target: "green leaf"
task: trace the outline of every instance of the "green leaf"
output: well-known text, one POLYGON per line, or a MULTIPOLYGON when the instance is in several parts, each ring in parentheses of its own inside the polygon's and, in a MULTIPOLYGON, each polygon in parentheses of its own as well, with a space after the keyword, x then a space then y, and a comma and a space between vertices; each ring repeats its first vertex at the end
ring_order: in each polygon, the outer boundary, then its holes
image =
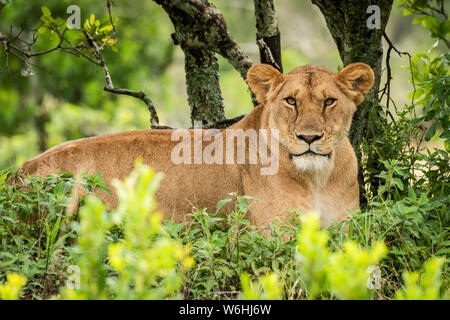
POLYGON ((443 248, 445 249, 441 249, 436 252, 435 255, 439 256, 440 255, 449 255, 450 253, 450 248, 443 248))
POLYGON ((450 20, 447 19, 443 21, 440 26, 440 30, 441 30, 443 35, 446 35, 450 33, 450 20))
POLYGON ((48 16, 44 15, 40 17, 40 20, 46 25, 51 25, 51 24, 53 20, 50 16, 48 16))
POLYGON ((408 197, 414 200, 415 202, 416 200, 416 194, 413 188, 409 187, 411 188, 408 188, 408 197))
POLYGON ((42 26, 38 29, 38 33, 41 34, 42 34, 46 33, 49 29, 44 25, 42 26))
POLYGON ((44 16, 48 16, 49 18, 51 15, 51 11, 47 8, 49 7, 43 6, 42 5, 41 9, 44 16))
POLYGON ((431 31, 436 32, 439 30, 440 24, 437 18, 433 16, 427 16, 422 19, 422 25, 431 31))
POLYGON ((92 14, 90 16, 89 22, 91 26, 94 26, 95 24, 95 16, 96 15, 92 14))
POLYGON ((113 26, 112 25, 108 25, 106 26, 105 26, 100 29, 99 28, 99 32, 105 32, 105 33, 109 32, 113 30, 113 26))
POLYGON ((393 182, 396 184, 399 189, 403 191, 404 189, 403 182, 398 178, 393 178, 393 182))
POLYGON ((232 201, 232 199, 231 198, 228 198, 218 201, 217 206, 216 212, 219 212, 224 206, 226 204, 232 201))
POLYGON ((412 23, 414 24, 418 24, 418 23, 422 22, 425 17, 421 16, 418 16, 414 18, 412 23))
POLYGON ((435 135, 437 127, 437 121, 434 121, 433 123, 427 131, 424 137, 426 141, 428 141, 435 135))

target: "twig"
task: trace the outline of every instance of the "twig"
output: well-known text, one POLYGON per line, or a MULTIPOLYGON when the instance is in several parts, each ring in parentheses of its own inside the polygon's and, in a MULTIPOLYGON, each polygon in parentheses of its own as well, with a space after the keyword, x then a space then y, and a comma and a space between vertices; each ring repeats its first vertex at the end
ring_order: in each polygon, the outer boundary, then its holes
POLYGON ((24 62, 24 63, 37 68, 44 70, 48 72, 48 70, 36 64, 32 63, 26 58, 15 52, 11 50, 10 51, 9 45, 7 41, 2 41, 4 45, 5 49, 6 61, 6 66, 9 73, 11 73, 9 69, 9 53, 13 54, 15 57, 24 62))
POLYGON ((281 55, 281 38, 278 26, 278 21, 277 14, 275 9, 274 0, 253 0, 254 6, 254 11, 256 23, 256 41, 259 48, 260 58, 260 63, 270 64, 282 73, 283 71, 281 55))
MULTIPOLYGON (((387 42, 389 46, 386 55, 386 62, 387 76, 386 83, 384 87, 380 92, 382 92, 380 99, 381 100, 386 92, 386 96, 387 94, 386 107, 389 112, 389 101, 392 100, 390 96, 390 83, 393 78, 392 77, 390 62, 391 51, 394 50, 400 57, 404 55, 408 56, 409 63, 413 88, 413 92, 411 104, 414 105, 414 101, 416 92, 415 80, 412 68, 412 58, 410 52, 404 52, 400 51, 395 47, 390 39, 387 35, 385 31, 383 31, 383 37, 387 42)), ((392 119, 392 114, 391 117, 392 119)))
POLYGON ((209 129, 214 128, 222 129, 220 128, 226 128, 239 121, 245 117, 245 115, 241 115, 239 116, 227 119, 220 120, 206 127, 209 129))
POLYGON ((60 40, 59 44, 55 47, 50 49, 35 53, 32 53, 16 46, 10 43, 9 44, 9 48, 13 49, 22 54, 28 58, 34 57, 50 53, 59 49, 60 49, 62 42, 63 44, 64 39, 60 39, 60 40))
POLYGON ((90 34, 83 30, 84 34, 89 43, 83 43, 79 45, 74 45, 70 40, 65 37, 65 31, 61 32, 58 28, 52 28, 52 31, 58 35, 59 39, 59 43, 54 47, 50 49, 38 52, 32 52, 32 47, 36 42, 38 38, 36 29, 27 31, 34 32, 31 41, 26 41, 20 38, 25 29, 24 26, 13 36, 13 27, 10 25, 9 37, 0 33, 0 41, 5 49, 6 59, 6 65, 9 72, 9 52, 26 64, 36 66, 29 61, 30 58, 44 55, 58 50, 85 58, 93 64, 103 68, 106 82, 105 91, 117 94, 132 96, 141 100, 145 103, 151 115, 150 122, 152 128, 166 129, 170 127, 159 126, 159 121, 156 110, 152 101, 143 91, 134 91, 126 89, 115 88, 112 81, 110 73, 101 52, 104 48, 115 35, 117 30, 113 20, 111 10, 112 4, 112 0, 107 0, 107 4, 110 21, 114 31, 104 43, 100 47, 90 34), (95 52, 89 51, 83 52, 86 49, 93 49, 95 52), (19 44, 13 44, 14 40, 19 44))
POLYGON ((265 59, 265 60, 271 62, 269 63, 275 67, 277 68, 275 69, 281 70, 280 66, 277 63, 274 58, 270 48, 269 48, 265 42, 262 38, 261 38, 256 41, 259 48, 263 53, 264 51, 265 59))
POLYGON ((100 49, 96 42, 89 33, 84 30, 83 31, 89 43, 94 50, 96 57, 99 61, 99 66, 102 67, 104 72, 106 83, 104 90, 116 94, 132 96, 141 100, 145 103, 150 113, 151 117, 150 121, 152 128, 159 127, 159 119, 156 110, 152 101, 143 91, 134 91, 126 89, 116 88, 114 87, 110 73, 108 68, 101 53, 100 49))
POLYGON ((450 48, 450 40, 449 42, 446 38, 442 38, 443 41, 446 45, 449 50, 450 48))
POLYGON ((64 34, 60 34, 62 33, 57 30, 53 30, 58 34, 59 37, 64 39, 70 46, 70 48, 63 48, 62 46, 62 49, 71 49, 73 50, 79 55, 90 61, 92 63, 98 66, 100 66, 100 64, 89 56, 83 53, 80 49, 80 47, 75 46, 71 41, 64 37, 64 34))
POLYGON ((112 0, 107 0, 107 5, 109 16, 110 24, 112 25, 113 29, 114 32, 108 37, 106 41, 101 45, 100 50, 104 50, 103 49, 107 44, 117 33, 116 27, 112 17, 112 0))
MULTIPOLYGON (((446 20, 448 20, 448 15, 445 11, 444 2, 444 0, 440 1, 440 6, 439 8, 431 6, 427 6, 429 8, 431 12, 424 11, 424 10, 417 8, 412 8, 407 6, 409 5, 404 5, 400 7, 406 8, 415 14, 418 14, 437 18, 436 16, 431 13, 432 12, 442 15, 442 17, 446 20)), ((447 40, 445 36, 443 38, 439 37, 439 39, 443 41, 449 50, 450 48, 450 41, 447 40)))
POLYGON ((115 23, 113 22, 112 15, 112 0, 107 0, 107 5, 109 16, 109 17, 111 24, 113 27, 114 32, 117 33, 117 31, 115 27, 115 23))

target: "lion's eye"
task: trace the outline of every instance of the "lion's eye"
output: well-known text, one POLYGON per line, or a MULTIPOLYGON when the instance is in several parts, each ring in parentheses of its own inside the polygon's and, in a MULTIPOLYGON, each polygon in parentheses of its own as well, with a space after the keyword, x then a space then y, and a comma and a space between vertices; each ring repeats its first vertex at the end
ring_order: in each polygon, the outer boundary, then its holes
POLYGON ((331 98, 327 98, 324 102, 324 106, 326 107, 332 105, 336 100, 337 99, 331 98))
POLYGON ((294 99, 295 98, 289 97, 285 99, 288 104, 291 105, 295 106, 296 104, 296 100, 294 99))

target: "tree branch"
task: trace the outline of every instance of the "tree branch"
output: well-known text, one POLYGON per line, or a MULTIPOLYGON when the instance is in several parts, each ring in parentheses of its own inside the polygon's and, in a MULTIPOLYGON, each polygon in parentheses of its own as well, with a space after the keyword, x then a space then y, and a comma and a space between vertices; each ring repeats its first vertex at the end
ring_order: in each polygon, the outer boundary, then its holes
POLYGON ((272 65, 275 68, 281 72, 282 72, 282 68, 277 62, 273 56, 272 51, 266 43, 263 38, 259 38, 256 42, 259 48, 260 53, 260 57, 261 63, 272 65))
POLYGON ((220 120, 218 121, 209 126, 205 127, 208 128, 217 128, 219 129, 226 128, 232 125, 233 124, 238 122, 243 119, 246 115, 241 115, 236 117, 220 120))
POLYGON ((85 58, 92 63, 102 68, 104 72, 106 84, 104 90, 112 93, 131 96, 142 100, 146 105, 150 113, 150 122, 152 128, 166 128, 159 125, 159 121, 157 113, 152 100, 142 91, 135 91, 119 88, 115 88, 107 65, 102 55, 102 51, 109 43, 112 38, 116 35, 117 30, 111 14, 112 0, 107 0, 107 4, 110 22, 114 32, 108 36, 106 40, 99 46, 94 38, 85 30, 82 31, 88 41, 75 45, 68 39, 65 36, 66 29, 59 29, 58 26, 46 26, 52 31, 57 34, 59 38, 59 42, 57 46, 47 50, 33 53, 32 46, 37 42, 37 30, 31 30, 33 33, 31 42, 27 42, 20 37, 24 30, 23 27, 14 37, 12 34, 12 26, 9 37, 0 33, 0 42, 3 43, 6 55, 6 64, 8 68, 8 53, 12 54, 24 62, 26 66, 32 65, 29 60, 34 57, 45 55, 58 50, 85 58), (18 44, 13 44, 16 40, 18 44))
POLYGON ((248 69, 253 65, 251 60, 234 40, 229 32, 224 18, 221 12, 206 0, 153 0, 157 3, 161 5, 168 14, 174 25, 176 31, 173 37, 176 44, 180 44, 184 43, 187 47, 198 48, 215 52, 221 55, 239 72, 243 79, 246 79, 248 69))
MULTIPOLYGON (((383 31, 383 37, 387 42, 389 46, 386 53, 386 58, 385 62, 386 66, 387 74, 386 82, 384 88, 379 92, 383 92, 382 93, 379 99, 381 100, 385 94, 387 95, 386 106, 388 113, 389 111, 389 101, 392 100, 390 96, 390 83, 393 78, 392 77, 390 62, 391 51, 394 50, 400 57, 404 55, 408 56, 410 70, 411 74, 411 78, 413 87, 413 92, 411 104, 414 105, 414 102, 416 90, 414 75, 412 69, 412 63, 411 59, 412 59, 410 52, 401 52, 395 47, 390 39, 387 35, 385 31, 383 31)), ((392 114, 391 117, 392 119, 392 114)))
POLYGON ((145 103, 150 113, 151 117, 150 121, 152 128, 159 127, 159 119, 156 110, 152 101, 143 91, 134 91, 126 89, 116 88, 114 87, 110 73, 102 55, 100 48, 96 42, 89 33, 83 30, 83 32, 88 40, 89 44, 94 48, 96 56, 99 61, 99 64, 103 69, 105 77, 106 83, 104 90, 115 94, 132 96, 141 100, 145 103))
MULTIPOLYGON (((220 91, 218 62, 214 54, 221 54, 239 73, 245 81, 248 69, 252 66, 252 62, 249 58, 234 40, 229 32, 223 15, 216 7, 206 0, 153 0, 165 9, 175 28, 175 32, 171 35, 175 45, 180 45, 185 55, 185 67, 187 88, 192 120, 203 120, 205 125, 213 125, 219 121, 224 120, 224 109, 220 91)), ((250 90, 251 94, 255 105, 256 100, 250 90)))
POLYGON ((260 53, 260 59, 261 63, 269 64, 283 73, 281 57, 281 41, 276 12, 274 5, 273 0, 254 0, 254 1, 257 35, 256 36, 256 41, 258 45, 260 53))

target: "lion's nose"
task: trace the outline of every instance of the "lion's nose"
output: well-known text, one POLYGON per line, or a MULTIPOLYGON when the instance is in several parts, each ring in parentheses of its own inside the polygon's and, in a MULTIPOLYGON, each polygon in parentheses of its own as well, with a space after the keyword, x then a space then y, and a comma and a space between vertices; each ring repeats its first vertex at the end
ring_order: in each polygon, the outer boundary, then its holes
POLYGON ((309 144, 313 143, 313 142, 318 140, 322 138, 323 137, 323 133, 322 135, 297 135, 297 137, 301 140, 303 140, 309 144))

